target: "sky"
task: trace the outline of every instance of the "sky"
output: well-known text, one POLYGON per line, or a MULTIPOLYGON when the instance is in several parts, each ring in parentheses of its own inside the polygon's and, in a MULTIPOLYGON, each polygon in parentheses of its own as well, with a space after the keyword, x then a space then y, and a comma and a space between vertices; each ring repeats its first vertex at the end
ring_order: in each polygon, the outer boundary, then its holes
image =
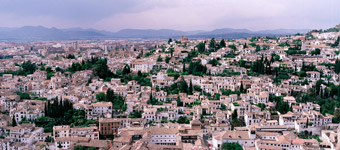
POLYGON ((340 0, 0 0, 0 27, 44 26, 46 27, 69 28, 90 28, 109 31, 118 31, 122 29, 171 29, 187 31, 202 30, 210 30, 222 28, 231 28, 256 30, 279 29, 325 29, 340 24, 340 0))

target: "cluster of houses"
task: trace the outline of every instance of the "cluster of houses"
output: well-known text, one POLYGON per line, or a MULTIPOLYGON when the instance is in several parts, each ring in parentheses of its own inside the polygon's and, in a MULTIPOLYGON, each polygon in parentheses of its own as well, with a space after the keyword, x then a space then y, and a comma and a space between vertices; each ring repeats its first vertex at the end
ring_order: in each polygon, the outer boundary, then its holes
MULTIPOLYGON (((225 45, 234 45, 236 50, 226 46, 191 58, 191 62, 199 62, 208 69, 201 77, 182 72, 190 66, 182 61, 189 57, 199 43, 204 43, 207 50, 212 48, 208 46, 212 40, 189 40, 184 37, 178 41, 106 41, 90 41, 38 42, 22 44, 14 43, 4 43, 0 45, 0 54, 13 56, 5 59, 0 59, 0 150, 33 150, 74 149, 78 147, 92 148, 104 150, 124 150, 143 149, 158 150, 207 149, 218 150, 228 143, 236 143, 245 150, 313 150, 318 149, 331 150, 340 149, 340 125, 332 122, 336 114, 321 113, 322 105, 311 102, 301 103, 294 93, 308 93, 319 80, 339 85, 339 75, 328 64, 337 62, 340 48, 329 46, 337 41, 340 32, 311 32, 305 35, 295 35, 272 38, 255 38, 226 40, 225 45), (46 118, 46 106, 55 100, 59 102, 68 101, 72 103, 74 110, 84 111, 86 120, 94 120, 94 124, 79 126, 64 124, 53 126, 52 131, 46 130, 39 124, 35 124, 40 118, 46 118), (94 73, 94 69, 71 73, 67 70, 75 63, 81 63, 94 57, 106 58, 108 68, 114 73, 118 72, 128 65, 133 76, 144 72, 152 85, 141 85, 140 81, 134 79, 127 81, 119 78, 101 79, 94 73), (288 78, 275 83, 273 76, 250 74, 250 68, 239 65, 242 60, 248 65, 264 57, 269 60, 274 56, 279 58, 270 64, 270 68, 285 67, 298 72, 306 65, 313 65, 316 69, 307 72, 305 77, 291 74, 288 78), (98 93, 105 93, 110 89, 124 99, 124 110, 116 108, 113 101, 98 101, 98 93), (39 68, 34 72, 25 76, 17 75, 13 72, 20 70, 20 64, 29 61, 38 66, 50 67, 54 74, 39 68), (287 43, 297 43, 301 43, 301 50, 307 54, 289 55, 286 51, 290 49, 287 43), (290 110, 282 114, 277 109, 277 101, 273 101, 270 97, 280 97, 290 110), (172 92, 169 88, 178 87, 183 81, 192 92, 172 92), (211 60, 218 60, 218 65, 211 64, 211 60), (316 49, 320 49, 320 54, 312 54, 316 49), (150 103, 154 98, 158 104, 150 103), (231 53, 236 56, 227 57, 231 53)), ((340 108, 335 107, 334 113, 340 108)))

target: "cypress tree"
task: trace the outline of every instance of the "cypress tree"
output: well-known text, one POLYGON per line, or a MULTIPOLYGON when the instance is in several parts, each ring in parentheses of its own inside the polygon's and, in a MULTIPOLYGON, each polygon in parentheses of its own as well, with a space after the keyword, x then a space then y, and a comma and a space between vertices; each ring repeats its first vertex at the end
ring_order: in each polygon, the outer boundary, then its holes
POLYGON ((223 38, 220 42, 220 47, 226 47, 226 44, 224 39, 223 38))
POLYGON ((240 88, 240 92, 243 93, 244 93, 243 82, 241 82, 240 88))
POLYGON ((211 51, 215 51, 216 45, 215 39, 213 38, 210 40, 209 47, 211 51))
MULTIPOLYGON (((185 66, 185 62, 183 62, 183 65, 182 72, 185 72, 186 70, 185 66)), ((189 67, 190 69, 190 64, 189 67)))
POLYGON ((51 109, 51 105, 50 100, 48 100, 47 109, 47 116, 50 116, 51 112, 50 113, 51 109))
POLYGON ((189 89, 188 94, 191 95, 193 94, 193 89, 192 80, 190 80, 189 89))
POLYGON ((17 126, 17 123, 15 119, 15 116, 13 114, 12 121, 12 125, 13 127, 17 126))
POLYGON ((44 115, 47 116, 47 105, 48 104, 44 103, 44 115))
POLYGON ((235 109, 232 114, 232 119, 234 119, 232 120, 237 119, 238 115, 237 113, 237 109, 235 109))
POLYGON ((274 56, 271 56, 271 58, 270 62, 272 63, 276 60, 274 60, 274 56))
POLYGON ((336 59, 335 66, 335 73, 339 74, 340 70, 340 66, 339 61, 340 60, 336 59))
POLYGON ((149 96, 149 99, 147 103, 150 104, 152 104, 153 101, 152 98, 153 100, 152 95, 152 91, 149 96))

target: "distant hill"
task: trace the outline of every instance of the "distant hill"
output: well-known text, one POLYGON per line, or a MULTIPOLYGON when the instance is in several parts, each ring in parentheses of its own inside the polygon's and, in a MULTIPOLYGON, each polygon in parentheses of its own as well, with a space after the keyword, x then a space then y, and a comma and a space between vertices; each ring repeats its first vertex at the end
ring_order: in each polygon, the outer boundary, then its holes
POLYGON ((105 35, 98 32, 89 30, 79 31, 75 31, 71 30, 69 31, 65 31, 55 28, 48 28, 40 26, 35 26, 37 27, 31 26, 23 26, 25 27, 17 28, 4 28, 0 29, 0 40, 16 40, 20 41, 24 40, 59 40, 88 39, 99 38, 104 36, 105 35))
POLYGON ((311 30, 309 29, 276 29, 274 30, 265 30, 257 31, 257 33, 269 34, 282 35, 287 35, 301 33, 299 34, 304 34, 309 32, 311 30))
POLYGON ((223 28, 221 29, 216 29, 211 31, 198 33, 195 35, 219 35, 223 34, 238 33, 251 33, 252 31, 245 29, 237 29, 227 28, 223 28))
POLYGON ((264 36, 287 35, 299 33, 306 33, 310 30, 306 29, 281 29, 273 30, 251 31, 247 29, 237 29, 227 28, 217 29, 210 31, 183 31, 167 29, 153 30, 155 29, 127 29, 121 30, 117 32, 113 32, 91 29, 74 28, 64 29, 52 28, 48 28, 41 26, 23 26, 25 27, 15 28, 0 27, 0 40, 11 41, 23 41, 46 40, 66 40, 107 39, 137 39, 135 38, 144 39, 148 39, 153 38, 155 39, 178 38, 182 35, 194 38, 213 38, 211 37, 220 38, 245 38, 255 36, 264 36))
POLYGON ((165 38, 172 37, 182 35, 187 35, 188 33, 186 32, 174 30, 166 29, 155 30, 149 29, 143 30, 145 29, 125 29, 111 34, 111 36, 115 37, 116 38, 156 38, 154 37, 165 38))

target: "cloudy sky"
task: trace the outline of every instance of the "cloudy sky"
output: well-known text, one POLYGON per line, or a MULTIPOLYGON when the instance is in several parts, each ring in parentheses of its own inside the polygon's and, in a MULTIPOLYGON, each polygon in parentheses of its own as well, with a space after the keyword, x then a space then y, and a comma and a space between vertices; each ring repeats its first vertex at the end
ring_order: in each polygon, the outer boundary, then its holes
POLYGON ((284 28, 289 29, 313 29, 328 28, 340 23, 340 0, 0 0, 0 27, 18 27, 30 25, 35 26, 39 25, 48 27, 67 28, 81 27, 112 31, 116 31, 129 28, 142 29, 171 29, 191 31, 192 30, 210 30, 220 28, 244 28, 253 30, 274 29, 284 28))

